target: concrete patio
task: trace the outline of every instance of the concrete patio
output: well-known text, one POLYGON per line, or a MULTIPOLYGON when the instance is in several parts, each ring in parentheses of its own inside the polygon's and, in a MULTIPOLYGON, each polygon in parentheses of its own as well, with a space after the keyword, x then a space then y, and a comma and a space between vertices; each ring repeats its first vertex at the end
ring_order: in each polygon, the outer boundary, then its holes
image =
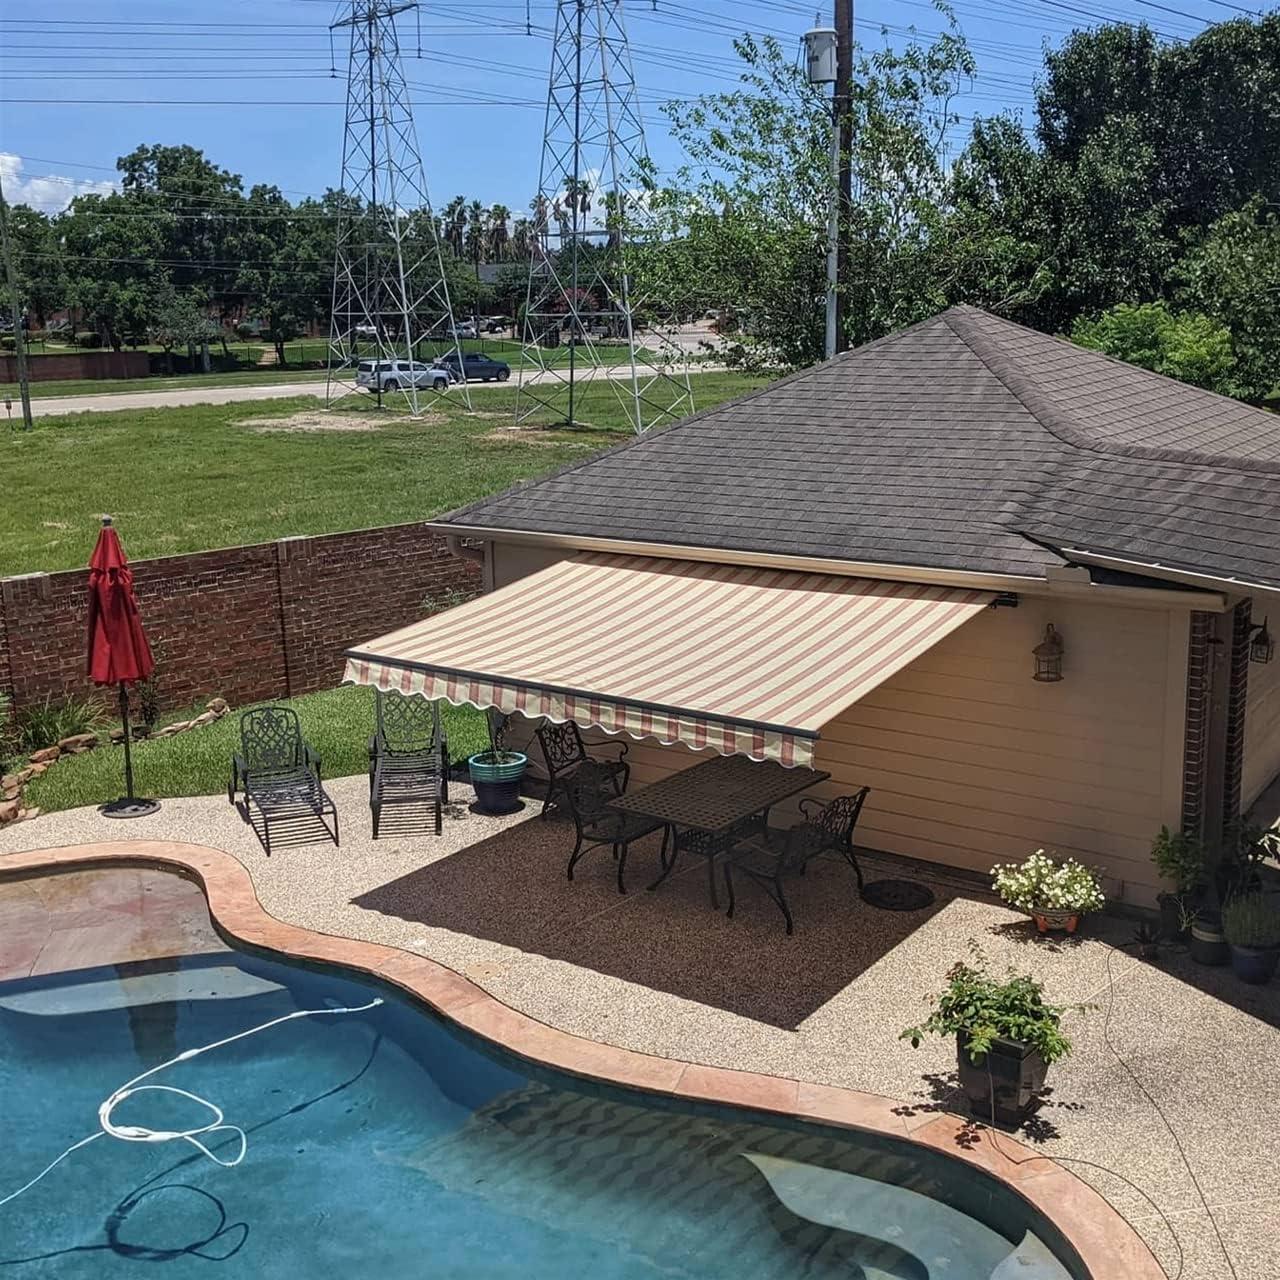
MULTIPOLYGON (((654 894, 643 889, 656 872, 656 841, 633 850, 626 897, 618 896, 608 852, 587 855, 570 884, 563 873, 573 835, 566 823, 530 820, 535 808, 512 818, 489 820, 468 812, 469 789, 457 784, 442 837, 412 834, 370 840, 365 779, 349 777, 330 784, 344 822, 342 847, 317 844, 278 849, 269 860, 244 820, 220 797, 167 800, 158 815, 126 824, 106 823, 91 808, 50 815, 0 832, 0 854, 117 838, 189 841, 224 849, 246 865, 263 906, 277 918, 325 932, 391 945, 439 960, 522 1012, 578 1035, 657 1055, 855 1088, 900 1099, 909 1119, 960 1106, 954 1086, 954 1049, 937 1041, 914 1051, 898 1038, 974 938, 996 968, 1010 964, 1043 978, 1053 1001, 1097 1005, 1067 1020, 1076 1051, 1050 1072, 1051 1095, 1021 1136, 1098 1188, 1143 1234, 1169 1274, 1201 1280, 1280 1280, 1280 1112, 1274 1084, 1280 1063, 1280 984, 1256 990, 1174 952, 1153 967, 1124 949, 1133 923, 1110 917, 1091 918, 1080 939, 1037 940, 1025 920, 961 879, 929 876, 937 901, 922 912, 890 913, 860 903, 845 865, 820 863, 794 889, 795 937, 787 939, 778 910, 752 885, 743 885, 734 921, 710 909, 703 861, 692 858, 654 894)), ((41 956, 0 949, 5 976, 41 970, 41 956)), ((867 858, 868 877, 920 873, 867 858)), ((19 889, 0 886, 0 907, 19 889)))

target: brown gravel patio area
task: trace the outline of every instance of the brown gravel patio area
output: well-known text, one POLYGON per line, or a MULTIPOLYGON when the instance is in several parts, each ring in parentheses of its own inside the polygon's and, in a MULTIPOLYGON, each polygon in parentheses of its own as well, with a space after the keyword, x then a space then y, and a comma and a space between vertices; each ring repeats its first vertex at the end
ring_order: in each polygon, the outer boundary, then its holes
MULTIPOLYGON (((692 858, 655 893, 643 889, 656 872, 656 841, 633 850, 627 897, 618 896, 608 852, 588 854, 570 884, 563 874, 573 836, 566 823, 535 820, 536 805, 514 818, 484 819, 467 810, 468 788, 456 785, 443 836, 407 835, 370 840, 365 778, 328 783, 343 819, 343 846, 315 844, 277 849, 270 859, 225 797, 167 800, 155 817, 111 824, 90 808, 54 814, 0 831, 0 854, 115 839, 188 841, 226 850, 247 867, 262 906, 282 921, 426 955, 463 974, 506 1004, 570 1033, 655 1055, 858 1089, 901 1099, 908 1122, 958 1106, 951 1046, 932 1042, 915 1051, 897 1038, 974 938, 994 965, 1012 964, 1043 979, 1053 1000, 1098 1006, 1067 1021, 1076 1052, 1050 1072, 1051 1095, 1020 1137, 1098 1188, 1143 1234, 1170 1276, 1222 1280, 1235 1276, 1280 1280, 1280 985, 1246 988, 1225 971, 1195 967, 1179 952, 1147 965, 1124 948, 1134 924, 1114 917, 1091 918, 1079 939, 1039 941, 1023 919, 956 877, 927 876, 937 901, 918 913, 879 912, 858 900, 848 866, 822 863, 795 885, 796 935, 788 939, 776 908, 752 885, 742 885, 734 921, 710 909, 703 861, 692 858)), ((866 859, 869 877, 904 874, 902 866, 866 859)))

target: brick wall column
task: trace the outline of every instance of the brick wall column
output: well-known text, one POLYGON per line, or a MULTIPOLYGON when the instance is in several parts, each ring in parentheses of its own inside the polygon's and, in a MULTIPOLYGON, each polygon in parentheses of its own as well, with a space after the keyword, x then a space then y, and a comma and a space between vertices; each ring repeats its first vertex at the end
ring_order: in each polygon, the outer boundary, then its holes
POLYGON ((1211 655, 1212 615, 1204 612, 1194 612, 1190 614, 1188 648, 1181 819, 1183 833, 1198 838, 1204 834, 1204 813, 1209 697, 1211 681, 1211 655))
POLYGON ((1241 796, 1249 669, 1249 646, 1251 635, 1251 600, 1245 599, 1231 613, 1227 681, 1227 696, 1223 781, 1223 820, 1225 829, 1232 829, 1238 826, 1241 813, 1241 796))

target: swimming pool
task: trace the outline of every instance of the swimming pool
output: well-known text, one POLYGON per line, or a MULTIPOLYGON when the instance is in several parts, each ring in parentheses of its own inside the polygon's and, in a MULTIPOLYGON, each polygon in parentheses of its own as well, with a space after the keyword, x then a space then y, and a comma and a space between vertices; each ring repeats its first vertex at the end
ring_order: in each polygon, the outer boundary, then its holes
MULTIPOLYGON (((184 1142, 146 1143, 103 1137, 75 1151, 0 1211, 0 1264, 8 1276, 78 1278, 162 1274, 167 1277, 308 1277, 627 1278, 864 1277, 868 1280, 1083 1280, 1087 1273, 1053 1227, 1006 1186, 962 1164, 904 1142, 599 1086, 502 1055, 374 982, 232 951, 84 969, 0 984, 0 1199, 12 1193, 68 1147, 97 1130, 99 1105, 117 1088, 162 1062, 294 1012, 377 1005, 359 1013, 298 1017, 164 1069, 149 1079, 209 1101, 245 1132, 247 1154, 237 1167, 224 1168, 184 1142)), ((181 1130, 206 1125, 210 1115, 190 1097, 156 1092, 125 1097, 111 1117, 116 1125, 181 1130)), ((203 1137, 223 1160, 235 1157, 240 1140, 227 1132, 203 1137)))

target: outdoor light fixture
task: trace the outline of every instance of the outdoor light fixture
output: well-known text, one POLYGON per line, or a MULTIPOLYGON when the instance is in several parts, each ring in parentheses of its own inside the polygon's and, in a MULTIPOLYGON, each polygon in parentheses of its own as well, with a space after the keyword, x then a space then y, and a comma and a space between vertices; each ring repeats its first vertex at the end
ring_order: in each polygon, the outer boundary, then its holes
POLYGON ((1064 651, 1064 644, 1061 636, 1051 623, 1046 626, 1044 638, 1033 650, 1035 665, 1034 680, 1041 682, 1056 682, 1062 680, 1062 663, 1064 651))
POLYGON ((1261 624, 1255 624, 1252 629, 1253 633, 1250 642, 1250 660, 1257 663, 1268 663, 1272 660, 1275 650, 1275 642, 1268 629, 1265 617, 1261 624))

